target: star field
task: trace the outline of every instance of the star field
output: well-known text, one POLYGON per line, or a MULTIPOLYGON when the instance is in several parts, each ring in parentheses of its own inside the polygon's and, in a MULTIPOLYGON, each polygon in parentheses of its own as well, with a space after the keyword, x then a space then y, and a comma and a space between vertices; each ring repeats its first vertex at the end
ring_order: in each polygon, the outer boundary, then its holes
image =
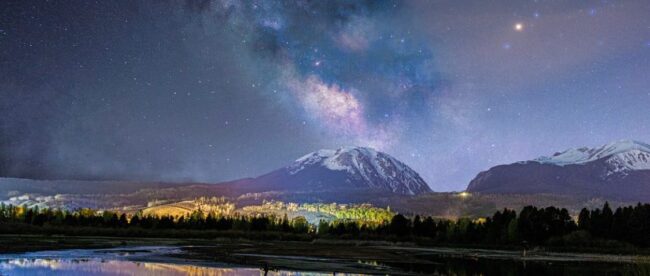
POLYGON ((194 181, 213 182, 258 175, 289 164, 293 159, 317 149, 356 145, 373 147, 396 157, 418 171, 435 191, 462 190, 479 171, 500 164, 530 159, 572 147, 600 145, 620 138, 650 142, 650 15, 650 4, 646 1, 549 2, 541 1, 497 2, 473 1, 239 1, 235 0, 119 1, 5 1, 0 4, 0 175, 17 177, 194 181))

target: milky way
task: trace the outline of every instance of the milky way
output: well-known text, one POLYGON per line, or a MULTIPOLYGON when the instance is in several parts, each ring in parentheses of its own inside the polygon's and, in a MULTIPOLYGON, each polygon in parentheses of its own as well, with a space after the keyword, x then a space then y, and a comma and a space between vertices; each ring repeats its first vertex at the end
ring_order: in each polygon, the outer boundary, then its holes
POLYGON ((317 149, 356 145, 373 147, 395 156, 418 171, 435 191, 460 190, 480 171, 499 164, 530 159, 572 147, 597 145, 624 138, 650 142, 650 4, 646 1, 543 2, 423 1, 131 1, 3 1, 0 5, 0 175, 41 178, 124 179, 213 182, 257 175, 289 164, 294 159, 317 149))

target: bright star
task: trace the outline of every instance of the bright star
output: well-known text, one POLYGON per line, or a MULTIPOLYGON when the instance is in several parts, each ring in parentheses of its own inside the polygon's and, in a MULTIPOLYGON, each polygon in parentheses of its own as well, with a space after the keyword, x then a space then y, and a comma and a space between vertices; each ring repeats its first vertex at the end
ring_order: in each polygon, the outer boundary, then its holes
POLYGON ((524 27, 523 23, 516 23, 514 26, 514 30, 519 32, 523 31, 524 27))

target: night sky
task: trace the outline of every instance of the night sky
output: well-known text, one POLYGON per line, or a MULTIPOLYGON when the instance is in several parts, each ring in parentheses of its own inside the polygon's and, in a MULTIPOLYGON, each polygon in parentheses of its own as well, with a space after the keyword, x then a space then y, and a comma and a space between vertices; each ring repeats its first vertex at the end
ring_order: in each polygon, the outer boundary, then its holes
POLYGON ((261 174, 286 165, 310 151, 343 146, 368 146, 389 153, 417 170, 435 191, 463 190, 476 173, 495 165, 530 159, 573 147, 594 146, 625 138, 650 142, 650 1, 274 1, 4 1, 0 4, 0 176, 47 178, 114 179, 214 182, 261 174))

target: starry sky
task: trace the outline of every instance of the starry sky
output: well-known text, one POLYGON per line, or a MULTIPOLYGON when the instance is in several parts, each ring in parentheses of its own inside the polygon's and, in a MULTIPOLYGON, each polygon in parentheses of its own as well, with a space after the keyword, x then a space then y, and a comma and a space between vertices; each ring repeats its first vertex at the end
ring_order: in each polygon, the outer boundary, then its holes
POLYGON ((478 172, 499 164, 531 159, 573 147, 594 146, 625 138, 650 142, 650 1, 240 1, 236 0, 98 1, 9 1, 0 2, 0 176, 45 178, 112 179, 216 182, 261 174, 286 165, 306 153, 323 148, 366 146, 390 153, 419 172, 435 191, 462 190, 478 172))

